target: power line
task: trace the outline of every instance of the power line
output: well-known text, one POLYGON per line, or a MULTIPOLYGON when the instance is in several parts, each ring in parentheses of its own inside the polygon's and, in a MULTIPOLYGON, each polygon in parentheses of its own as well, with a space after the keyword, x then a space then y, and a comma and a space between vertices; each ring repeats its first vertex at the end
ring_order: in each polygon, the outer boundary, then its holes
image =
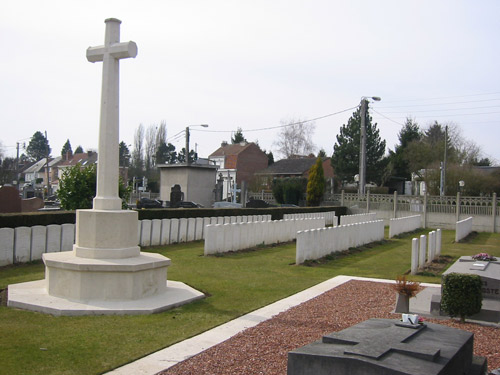
POLYGON ((490 93, 473 94, 467 95, 459 95, 455 96, 439 97, 428 98, 416 99, 408 99, 388 100, 390 101, 384 100, 385 103, 391 103, 416 101, 433 100, 451 99, 456 98, 460 98, 473 97, 480 96, 495 95, 500 94, 500 92, 492 92, 490 93))
POLYGON ((377 108, 381 108, 384 109, 391 108, 400 108, 419 107, 432 106, 449 105, 466 104, 471 103, 475 103, 493 101, 500 101, 500 98, 495 98, 493 99, 487 99, 470 101, 452 102, 440 103, 418 104, 408 105, 386 106, 381 106, 377 108))
MULTIPOLYGON (((242 132, 249 133, 247 132, 252 132, 270 130, 301 124, 314 121, 319 120, 336 115, 352 110, 358 108, 358 104, 356 106, 349 108, 333 113, 318 117, 293 123, 283 125, 273 126, 256 129, 242 129, 242 132)), ((225 133, 230 133, 234 130, 210 130, 192 129, 195 131, 202 132, 225 133)))
MULTIPOLYGON (((413 113, 430 112, 449 111, 466 110, 484 109, 489 108, 500 108, 500 105, 497 105, 493 106, 484 106, 478 107, 458 108, 439 109, 425 110, 414 110, 410 111, 413 113)), ((393 111, 391 112, 384 112, 387 113, 393 114, 398 113, 403 113, 403 111, 393 111)))
POLYGON ((404 124, 394 120, 377 111, 376 112, 373 108, 372 111, 372 112, 376 113, 381 116, 388 120, 393 122, 399 125, 405 126, 404 125, 404 124))

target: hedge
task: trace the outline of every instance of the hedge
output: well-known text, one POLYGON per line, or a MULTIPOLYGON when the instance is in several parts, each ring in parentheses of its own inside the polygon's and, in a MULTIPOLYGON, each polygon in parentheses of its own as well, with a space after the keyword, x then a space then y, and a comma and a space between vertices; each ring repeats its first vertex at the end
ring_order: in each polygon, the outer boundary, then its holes
POLYGON ((471 316, 480 312, 482 305, 482 283, 479 275, 454 273, 450 273, 443 277, 442 286, 442 290, 441 309, 452 317, 460 317, 461 321, 464 322, 466 316, 471 316))
MULTIPOLYGON (((137 210, 138 212, 139 220, 149 219, 180 218, 208 217, 227 216, 260 215, 266 215, 271 214, 272 220, 282 220, 284 214, 290 213, 326 212, 335 211, 337 216, 345 215, 347 211, 347 207, 333 207, 321 206, 319 207, 283 207, 261 208, 182 208, 176 209, 170 208, 148 209, 137 210)), ((0 228, 4 227, 13 228, 24 226, 29 227, 40 225, 75 223, 76 219, 75 211, 53 211, 49 212, 13 213, 0 214, 0 228)))

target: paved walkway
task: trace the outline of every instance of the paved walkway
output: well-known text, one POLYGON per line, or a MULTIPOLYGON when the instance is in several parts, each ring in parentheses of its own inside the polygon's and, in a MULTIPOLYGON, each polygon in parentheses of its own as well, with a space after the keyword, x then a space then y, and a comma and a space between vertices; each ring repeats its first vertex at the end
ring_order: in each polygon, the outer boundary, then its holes
MULTIPOLYGON (((351 280, 358 280, 390 283, 394 283, 394 280, 377 279, 346 276, 337 276, 296 294, 281 300, 214 328, 189 339, 185 340, 107 373, 111 375, 153 375, 195 355, 230 338, 240 332, 271 318, 280 313, 309 300, 331 289, 351 280)), ((425 299, 418 300, 418 294, 411 302, 411 311, 422 313, 429 312, 429 302, 425 299)), ((428 284, 422 283, 421 286, 436 287, 436 284, 428 284)))

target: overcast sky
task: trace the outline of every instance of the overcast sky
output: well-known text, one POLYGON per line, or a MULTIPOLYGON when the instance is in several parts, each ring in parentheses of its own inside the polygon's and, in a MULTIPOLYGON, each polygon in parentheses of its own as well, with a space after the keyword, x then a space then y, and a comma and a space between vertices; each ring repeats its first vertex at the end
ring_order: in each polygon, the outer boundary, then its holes
MULTIPOLYGON (((121 41, 134 40, 138 46, 138 57, 120 61, 120 140, 133 145, 134 131, 141 122, 145 127, 165 121, 169 138, 182 131, 187 125, 209 124, 209 129, 193 128, 190 145, 197 145, 199 155, 204 158, 217 149, 223 140, 229 141, 233 130, 240 126, 249 141, 258 141, 263 149, 276 151, 273 145, 278 129, 255 131, 251 130, 278 126, 282 120, 316 118, 358 106, 362 96, 380 96, 383 100, 373 104, 371 114, 389 148, 393 149, 405 118, 410 115, 423 127, 436 120, 442 123, 454 122, 462 129, 463 136, 479 145, 486 156, 500 162, 500 50, 498 40, 500 33, 500 0, 346 1, 293 0, 211 1, 168 0, 118 1, 99 0, 71 1, 8 0, 3 2, 0 14, 0 116, 2 149, 6 155, 15 156, 15 142, 27 142, 37 130, 47 132, 53 156, 59 155, 64 142, 69 139, 73 148, 97 149, 102 63, 89 63, 85 57, 87 47, 104 44, 105 18, 121 19, 121 41)), ((341 125, 346 123, 353 110, 317 120, 313 141, 330 155, 341 125)), ((184 138, 178 137, 174 143, 179 150, 184 146, 184 138)))

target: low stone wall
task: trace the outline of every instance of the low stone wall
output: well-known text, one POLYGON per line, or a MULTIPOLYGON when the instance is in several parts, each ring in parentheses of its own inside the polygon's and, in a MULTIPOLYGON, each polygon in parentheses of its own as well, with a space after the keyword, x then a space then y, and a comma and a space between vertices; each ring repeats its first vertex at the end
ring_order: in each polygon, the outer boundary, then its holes
POLYGON ((415 215, 411 216, 390 219, 389 228, 389 239, 399 234, 412 231, 422 227, 421 219, 421 215, 415 215))
POLYGON ((369 243, 382 240, 384 239, 384 224, 383 220, 376 220, 367 222, 345 225, 334 227, 302 231, 297 234, 296 255, 296 264, 300 264, 307 260, 311 260, 318 259, 335 252, 347 250, 352 247, 357 247, 369 243))
POLYGON ((469 235, 472 231, 473 218, 469 216, 469 218, 456 222, 455 237, 455 242, 458 242, 469 235))
POLYGON ((283 217, 284 220, 302 219, 311 218, 324 218, 325 220, 325 225, 329 226, 337 226, 338 224, 338 217, 335 216, 335 211, 330 211, 332 212, 326 212, 306 213, 284 214, 283 217))
POLYGON ((340 217, 340 225, 345 225, 359 223, 365 222, 372 221, 376 220, 377 216, 378 215, 374 212, 372 213, 366 213, 351 215, 344 215, 340 217))
POLYGON ((251 248, 263 244, 271 244, 291 241, 296 238, 297 232, 314 228, 325 228, 325 218, 312 218, 308 219, 284 220, 247 223, 241 223, 209 225, 205 227, 205 243, 204 254, 208 255, 251 248))

